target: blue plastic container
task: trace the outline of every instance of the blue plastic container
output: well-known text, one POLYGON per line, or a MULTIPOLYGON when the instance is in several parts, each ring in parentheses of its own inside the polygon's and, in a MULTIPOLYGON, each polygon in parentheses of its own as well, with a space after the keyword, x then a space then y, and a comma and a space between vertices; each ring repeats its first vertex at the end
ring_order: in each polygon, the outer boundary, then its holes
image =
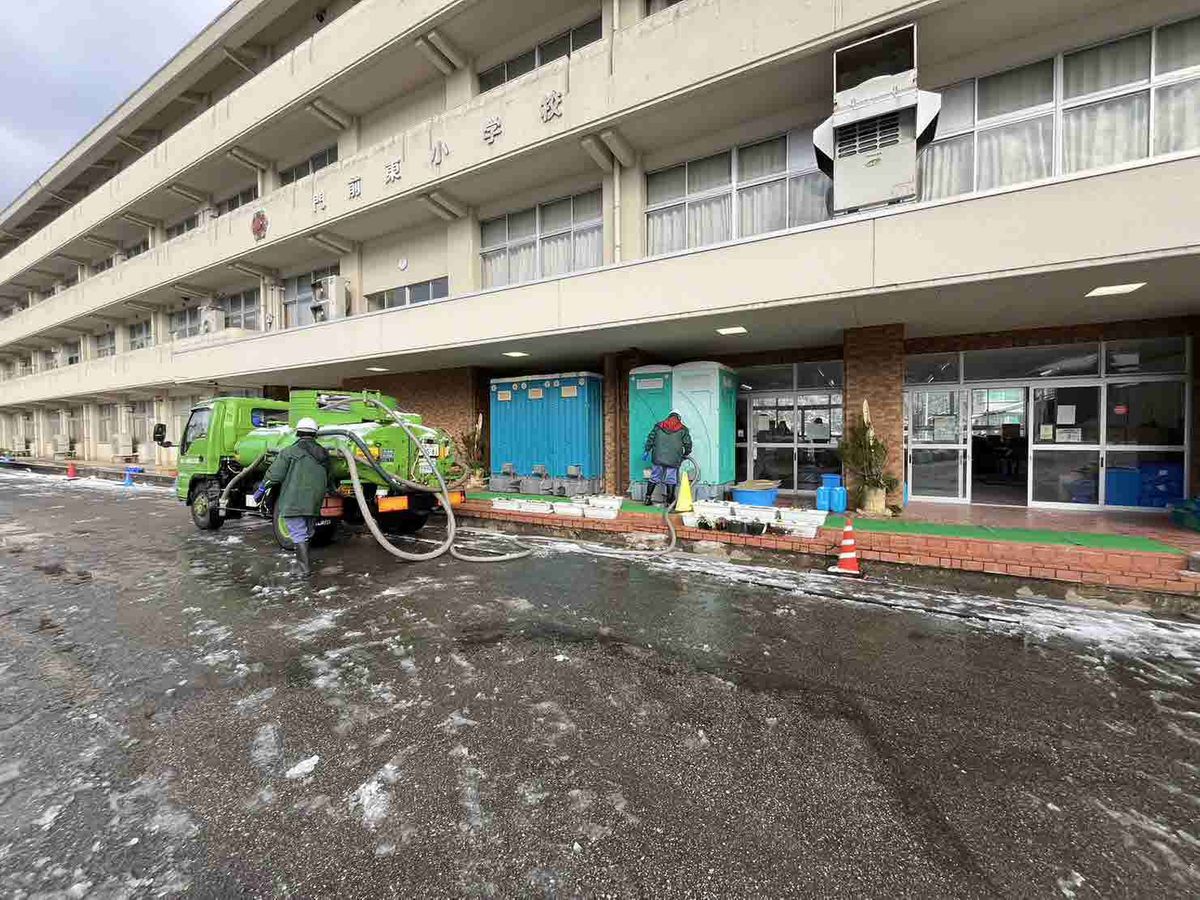
POLYGON ((493 379, 490 386, 490 458, 492 471, 499 474, 506 463, 512 463, 518 475, 531 476, 535 466, 544 466, 549 477, 566 478, 571 467, 578 467, 580 478, 601 479, 604 473, 603 417, 603 379, 598 374, 577 372, 493 379))
POLYGON ((821 486, 832 489, 842 487, 842 479, 841 475, 835 474, 821 474, 821 486))
POLYGON ((770 507, 775 505, 779 491, 778 489, 756 490, 750 490, 733 488, 732 493, 734 502, 748 506, 763 507, 770 507))
POLYGON ((830 511, 832 507, 832 493, 834 489, 823 484, 816 492, 816 507, 818 511, 830 511))
POLYGON ((846 488, 840 486, 831 489, 831 511, 835 513, 842 513, 846 512, 848 505, 848 492, 846 488))

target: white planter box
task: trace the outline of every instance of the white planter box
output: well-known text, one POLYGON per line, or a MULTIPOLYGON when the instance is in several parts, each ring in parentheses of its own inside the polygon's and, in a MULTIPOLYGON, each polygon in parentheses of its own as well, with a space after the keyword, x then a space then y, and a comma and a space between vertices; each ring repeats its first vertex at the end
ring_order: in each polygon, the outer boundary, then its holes
POLYGON ((507 511, 520 511, 522 506, 522 501, 510 499, 494 498, 492 501, 492 506, 494 510, 507 511))
POLYGON ((588 497, 587 502, 588 506, 594 508, 620 510, 624 501, 624 497, 607 495, 601 495, 588 497))
POLYGON ((554 505, 554 511, 555 515, 570 517, 583 517, 585 514, 585 507, 572 503, 558 503, 554 505))
POLYGON ((704 501, 697 501, 693 504, 695 513, 699 516, 711 519, 722 518, 726 518, 732 514, 732 504, 726 502, 704 501))
POLYGON ((585 509, 585 517, 589 519, 604 520, 615 520, 619 514, 619 509, 591 506, 585 509))
POLYGON ((542 514, 548 515, 553 513, 553 504, 547 501, 533 501, 525 500, 520 502, 520 511, 525 513, 542 514))

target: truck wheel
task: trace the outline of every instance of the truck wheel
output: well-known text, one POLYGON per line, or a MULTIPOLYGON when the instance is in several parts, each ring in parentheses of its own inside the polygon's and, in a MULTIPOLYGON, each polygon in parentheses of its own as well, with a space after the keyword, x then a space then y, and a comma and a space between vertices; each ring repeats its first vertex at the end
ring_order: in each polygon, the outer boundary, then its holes
POLYGON ((190 505, 190 509, 193 521, 197 528, 204 530, 215 530, 220 528, 223 523, 223 518, 219 512, 220 488, 216 482, 210 481, 203 481, 195 488, 190 505))
MULTIPOLYGON (((332 542, 336 533, 338 521, 326 519, 318 521, 315 527, 313 537, 310 542, 312 546, 317 547, 326 546, 332 542)), ((282 549, 290 551, 295 550, 295 545, 288 532, 282 516, 281 517, 276 510, 272 515, 273 534, 277 542, 282 549)))
POLYGON ((409 535, 419 532, 426 524, 429 518, 429 512, 408 512, 387 515, 381 519, 380 525, 382 530, 388 533, 409 535))

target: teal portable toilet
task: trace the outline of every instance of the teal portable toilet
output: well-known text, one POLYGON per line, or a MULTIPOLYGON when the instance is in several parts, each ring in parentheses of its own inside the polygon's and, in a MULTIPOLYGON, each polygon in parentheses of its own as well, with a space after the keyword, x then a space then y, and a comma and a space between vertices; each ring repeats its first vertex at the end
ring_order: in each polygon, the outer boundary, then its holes
POLYGON ((672 367, 664 365, 651 365, 632 369, 629 378, 629 479, 630 483, 644 481, 651 464, 643 459, 645 441, 654 425, 666 418, 672 408, 672 367))
POLYGON ((700 482, 709 485, 729 484, 735 480, 735 465, 737 380, 734 370, 715 362, 692 362, 675 366, 672 373, 672 407, 681 413, 684 424, 689 428, 693 442, 692 458, 700 465, 700 482))

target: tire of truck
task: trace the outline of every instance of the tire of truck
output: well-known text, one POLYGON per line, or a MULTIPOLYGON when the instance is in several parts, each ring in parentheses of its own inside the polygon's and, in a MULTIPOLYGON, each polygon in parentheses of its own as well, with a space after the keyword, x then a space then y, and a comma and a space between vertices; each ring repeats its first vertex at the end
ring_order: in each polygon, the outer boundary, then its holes
MULTIPOLYGON (((336 534, 338 524, 337 520, 328 519, 317 522, 310 544, 314 547, 326 546, 332 542, 336 534)), ((275 539, 280 547, 285 550, 291 551, 295 549, 295 544, 291 539, 283 520, 277 509, 272 512, 272 529, 275 539)))
POLYGON ((409 535, 417 533, 426 525, 430 514, 426 512, 403 512, 399 513, 386 514, 380 517, 380 528, 386 533, 409 535))
POLYGON ((205 480, 194 488, 189 506, 193 522, 200 530, 217 530, 222 526, 224 519, 220 513, 219 506, 221 489, 217 482, 210 480, 205 480))

